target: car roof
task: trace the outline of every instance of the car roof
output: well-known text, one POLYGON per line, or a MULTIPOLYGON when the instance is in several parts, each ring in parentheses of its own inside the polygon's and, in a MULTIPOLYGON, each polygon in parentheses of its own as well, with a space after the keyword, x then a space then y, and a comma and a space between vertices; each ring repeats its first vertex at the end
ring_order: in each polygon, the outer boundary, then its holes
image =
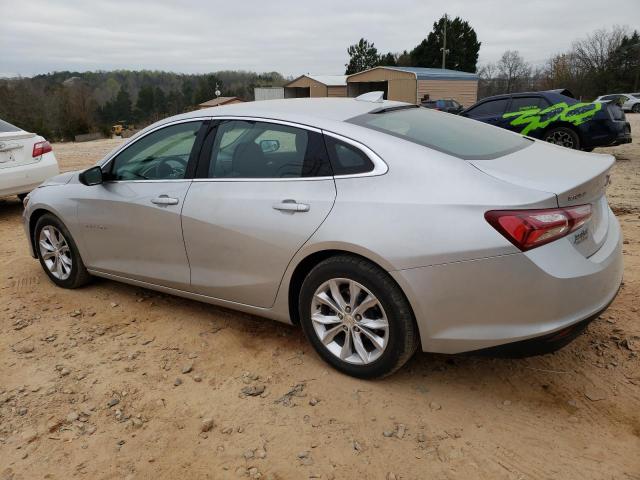
POLYGON ((197 110, 174 117, 170 117, 167 121, 199 117, 219 117, 226 116, 255 117, 293 122, 322 128, 323 125, 332 124, 345 121, 349 119, 378 109, 406 105, 406 103, 386 100, 381 102, 361 101, 354 98, 297 98, 247 102, 197 110))

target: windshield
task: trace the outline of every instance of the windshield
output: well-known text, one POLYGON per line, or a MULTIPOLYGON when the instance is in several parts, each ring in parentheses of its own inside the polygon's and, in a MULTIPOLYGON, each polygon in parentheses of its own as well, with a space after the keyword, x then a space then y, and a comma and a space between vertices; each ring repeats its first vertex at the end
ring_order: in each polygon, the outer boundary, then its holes
POLYGON ((465 160, 476 160, 493 159, 517 151, 530 145, 532 141, 507 131, 486 124, 482 122, 423 108, 405 108, 379 113, 370 113, 352 118, 349 122, 404 139, 465 160))
POLYGON ((21 129, 11 124, 0 119, 0 133, 7 132, 14 132, 21 131, 21 129))

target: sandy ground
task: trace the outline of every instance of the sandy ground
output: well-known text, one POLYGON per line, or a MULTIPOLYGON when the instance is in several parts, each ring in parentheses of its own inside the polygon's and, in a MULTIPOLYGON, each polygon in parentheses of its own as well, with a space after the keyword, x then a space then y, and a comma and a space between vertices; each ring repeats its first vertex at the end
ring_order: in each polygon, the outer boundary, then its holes
MULTIPOLYGON (((610 196, 625 232, 625 284, 609 310, 572 344, 553 355, 517 360, 419 354, 391 378, 369 382, 346 377, 328 368, 316 355, 297 328, 100 279, 84 289, 71 291, 55 288, 28 253, 20 221, 21 205, 14 199, 0 200, 0 480, 89 478, 94 479, 265 478, 378 479, 640 479, 640 273, 640 115, 629 115, 637 139, 634 144, 607 150, 618 157, 610 196), (242 395, 244 387, 256 387, 257 396, 242 395)), ((89 165, 119 143, 112 140, 54 146, 63 170, 89 165)))

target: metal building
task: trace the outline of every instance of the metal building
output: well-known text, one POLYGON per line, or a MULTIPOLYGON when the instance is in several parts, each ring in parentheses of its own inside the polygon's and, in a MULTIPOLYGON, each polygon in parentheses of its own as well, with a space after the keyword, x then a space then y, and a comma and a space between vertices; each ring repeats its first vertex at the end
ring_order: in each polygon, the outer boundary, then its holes
POLYGON ((284 98, 284 87, 254 87, 254 97, 255 101, 271 100, 276 99, 280 99, 284 98))
POLYGON ((322 97, 347 97, 347 90, 346 75, 302 75, 284 86, 284 98, 322 97))
POLYGON ((351 75, 347 77, 347 88, 349 97, 354 97, 370 91, 385 91, 385 99, 414 103, 418 103, 425 99, 454 99, 466 107, 475 103, 477 99, 478 81, 478 74, 445 69, 414 67, 392 67, 380 66, 351 75))

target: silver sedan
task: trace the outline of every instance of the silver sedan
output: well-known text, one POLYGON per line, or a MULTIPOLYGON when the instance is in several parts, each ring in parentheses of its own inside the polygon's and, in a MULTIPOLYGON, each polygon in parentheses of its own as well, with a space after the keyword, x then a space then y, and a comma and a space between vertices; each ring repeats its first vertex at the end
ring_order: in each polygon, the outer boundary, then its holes
POLYGON ((370 93, 359 99, 298 99, 247 103, 187 113, 152 124, 87 171, 66 173, 50 179, 25 199, 24 223, 29 245, 53 283, 65 288, 79 288, 95 275, 299 325, 320 356, 338 370, 366 379, 393 373, 420 347, 423 351, 449 353, 490 350, 519 355, 551 351, 573 339, 615 296, 622 280, 621 231, 605 197, 613 157, 572 151, 463 118, 402 103, 383 101, 370 93))

